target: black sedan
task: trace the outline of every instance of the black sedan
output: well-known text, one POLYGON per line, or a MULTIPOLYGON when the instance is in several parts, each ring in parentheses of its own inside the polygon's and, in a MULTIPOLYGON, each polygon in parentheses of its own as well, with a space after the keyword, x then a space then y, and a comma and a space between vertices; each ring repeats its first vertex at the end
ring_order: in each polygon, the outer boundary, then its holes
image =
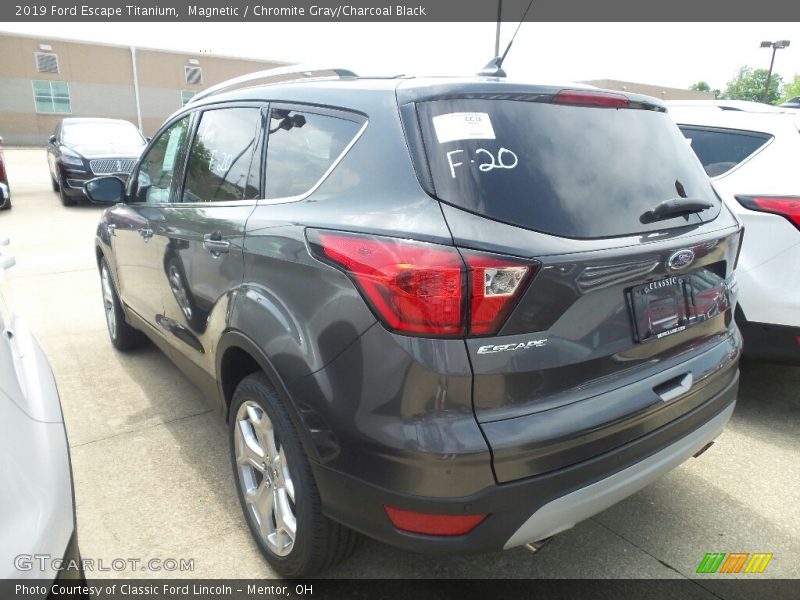
POLYGON ((125 120, 92 118, 65 118, 56 128, 54 135, 50 136, 47 151, 53 190, 59 192, 62 203, 66 206, 74 205, 84 195, 83 186, 86 181, 101 175, 117 175, 124 179, 128 176, 146 144, 146 140, 134 125, 125 120))

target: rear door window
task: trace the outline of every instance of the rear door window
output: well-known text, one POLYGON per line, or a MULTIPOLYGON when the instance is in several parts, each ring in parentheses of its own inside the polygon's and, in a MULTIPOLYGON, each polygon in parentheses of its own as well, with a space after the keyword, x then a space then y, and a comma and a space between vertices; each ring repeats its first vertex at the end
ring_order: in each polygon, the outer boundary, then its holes
POLYGON ((715 128, 709 128, 681 125, 680 129, 691 144, 692 148, 710 177, 720 176, 728 172, 747 159, 771 140, 772 136, 768 134, 747 131, 715 128))
POLYGON ((316 112, 275 107, 270 112, 266 167, 266 199, 290 198, 304 195, 313 189, 336 163, 361 129, 363 122, 316 112))
POLYGON ((190 152, 182 202, 212 202, 254 199, 259 195, 260 160, 254 160, 261 130, 261 110, 257 107, 237 107, 210 110, 203 113, 190 152))
POLYGON ((677 127, 664 112, 645 109, 624 109, 552 104, 517 96, 512 99, 473 97, 424 101, 415 106, 425 154, 414 156, 418 168, 423 161, 429 170, 436 198, 477 214, 512 225, 569 238, 601 238, 661 230, 713 219, 718 215, 720 202, 677 127), (640 217, 662 201, 678 197, 697 198, 712 203, 712 208, 687 218, 682 216, 644 224, 640 217))

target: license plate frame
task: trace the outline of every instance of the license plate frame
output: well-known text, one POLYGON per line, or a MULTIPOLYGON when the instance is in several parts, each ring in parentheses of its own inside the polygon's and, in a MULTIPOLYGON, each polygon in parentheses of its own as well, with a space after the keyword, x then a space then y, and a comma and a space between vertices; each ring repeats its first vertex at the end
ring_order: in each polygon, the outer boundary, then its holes
POLYGON ((627 294, 634 339, 638 343, 645 343, 670 336, 685 330, 697 321, 690 318, 690 307, 692 303, 691 288, 689 284, 691 274, 668 276, 662 279, 629 288, 627 294))

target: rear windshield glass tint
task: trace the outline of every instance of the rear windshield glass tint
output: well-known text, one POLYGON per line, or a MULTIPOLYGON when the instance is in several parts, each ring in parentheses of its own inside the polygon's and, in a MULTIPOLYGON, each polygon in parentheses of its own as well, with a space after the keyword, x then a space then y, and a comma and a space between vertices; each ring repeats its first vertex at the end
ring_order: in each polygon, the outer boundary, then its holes
POLYGON ((749 157, 762 147, 771 139, 770 135, 754 132, 704 128, 687 126, 681 126, 682 131, 691 144, 692 148, 710 177, 718 176, 726 173, 749 157))
POLYGON ((516 100, 472 98, 427 101, 417 104, 417 114, 435 195, 443 201, 495 220, 563 237, 582 238, 609 237, 666 229, 688 224, 684 216, 643 224, 640 216, 663 201, 681 196, 709 201, 713 207, 689 218, 689 224, 712 219, 719 213, 719 202, 706 176, 680 132, 665 113, 640 109, 620 109, 562 105, 516 100))

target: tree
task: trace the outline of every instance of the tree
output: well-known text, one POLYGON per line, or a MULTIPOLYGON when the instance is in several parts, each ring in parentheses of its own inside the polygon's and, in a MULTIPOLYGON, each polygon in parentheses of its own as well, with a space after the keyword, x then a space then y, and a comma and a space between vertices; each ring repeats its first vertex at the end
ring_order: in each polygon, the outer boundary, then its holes
POLYGON ((777 103, 779 104, 788 100, 788 99, 800 96, 800 74, 796 74, 791 82, 785 84, 783 88, 783 92, 782 97, 778 99, 777 103))
POLYGON ((691 85, 689 89, 697 91, 706 92, 711 92, 714 94, 715 98, 719 98, 722 92, 718 89, 711 89, 709 84, 706 81, 702 80, 696 83, 691 85))
MULTIPOLYGON (((759 102, 763 99, 768 73, 768 69, 755 69, 749 66, 742 66, 735 77, 729 81, 724 93, 724 98, 759 102)), ((782 80, 781 76, 773 72, 770 82, 767 98, 767 102, 773 104, 779 97, 779 89, 781 88, 782 80)))

